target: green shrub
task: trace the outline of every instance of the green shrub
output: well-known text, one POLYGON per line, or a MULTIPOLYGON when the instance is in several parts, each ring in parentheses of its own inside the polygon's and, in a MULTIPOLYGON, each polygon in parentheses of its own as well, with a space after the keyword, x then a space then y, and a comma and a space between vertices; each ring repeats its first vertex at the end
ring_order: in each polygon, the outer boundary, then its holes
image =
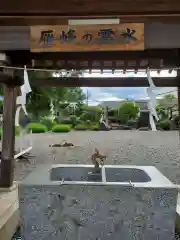
POLYGON ((91 114, 87 112, 83 112, 80 116, 80 120, 83 121, 85 121, 89 120, 89 122, 91 118, 91 114))
POLYGON ((77 124, 81 122, 76 115, 71 115, 70 117, 71 123, 73 127, 77 124))
POLYGON ((89 130, 90 126, 89 125, 84 123, 85 124, 81 123, 83 124, 79 124, 75 126, 75 130, 89 130))
POLYGON ((100 130, 100 125, 99 124, 95 124, 90 127, 90 128, 92 131, 96 131, 100 130))
POLYGON ((164 130, 170 130, 170 120, 169 119, 165 119, 165 120, 160 121, 158 124, 159 127, 164 130))
POLYGON ((138 116, 139 110, 139 108, 136 102, 131 102, 132 101, 128 102, 125 102, 121 104, 118 110, 118 115, 121 121, 121 122, 126 124, 128 120, 133 119, 134 119, 138 116))
POLYGON ((70 115, 70 117, 68 118, 70 118, 72 122, 76 122, 77 118, 77 116, 75 115, 70 115))
POLYGON ((178 115, 173 117, 173 122, 177 125, 179 125, 180 121, 180 117, 178 115))
POLYGON ((109 109, 108 112, 108 116, 111 117, 116 117, 118 113, 118 110, 116 109, 109 109))
POLYGON ((48 130, 51 130, 53 126, 57 124, 56 122, 49 119, 44 119, 40 120, 40 122, 41 124, 46 126, 48 130))
POLYGON ((90 123, 92 124, 87 123, 84 123, 76 125, 75 130, 87 130, 98 131, 100 128, 99 124, 94 124, 90 123))
POLYGON ((52 129, 52 132, 56 133, 65 132, 70 132, 71 130, 71 125, 63 124, 59 124, 55 125, 52 129))
POLYGON ((70 124, 74 126, 76 125, 77 121, 78 121, 77 116, 73 115, 70 116, 70 117, 60 120, 60 124, 70 124))
POLYGON ((136 121, 134 120, 128 120, 127 123, 128 126, 131 127, 135 127, 136 125, 136 121))
POLYGON ((45 125, 38 123, 30 123, 29 125, 28 123, 27 129, 30 131, 32 131, 32 133, 44 133, 48 131, 48 129, 45 125))
POLYGON ((86 120, 86 124, 89 126, 92 124, 90 120, 86 120))
POLYGON ((62 119, 60 120, 58 126, 59 124, 66 125, 72 124, 72 120, 69 118, 65 118, 67 119, 62 119))
POLYGON ((84 121, 89 120, 92 122, 94 121, 95 122, 99 121, 102 113, 103 113, 103 109, 97 106, 85 106, 83 112, 80 116, 80 119, 84 121))

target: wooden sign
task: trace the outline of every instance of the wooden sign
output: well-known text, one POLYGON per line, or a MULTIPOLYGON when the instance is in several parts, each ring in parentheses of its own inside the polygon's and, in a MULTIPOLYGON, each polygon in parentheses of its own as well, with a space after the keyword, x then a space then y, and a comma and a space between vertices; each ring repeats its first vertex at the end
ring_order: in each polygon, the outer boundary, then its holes
POLYGON ((112 24, 108 25, 83 25, 49 26, 31 26, 31 52, 73 52, 96 51, 125 51, 144 50, 144 24, 112 24))

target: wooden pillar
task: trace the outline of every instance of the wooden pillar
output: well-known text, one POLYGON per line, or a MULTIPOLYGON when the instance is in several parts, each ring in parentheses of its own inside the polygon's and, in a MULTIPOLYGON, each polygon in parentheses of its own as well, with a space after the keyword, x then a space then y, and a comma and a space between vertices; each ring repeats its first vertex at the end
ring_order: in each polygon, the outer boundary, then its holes
POLYGON ((4 96, 3 117, 3 124, 2 145, 1 165, 0 170, 0 187, 3 188, 7 188, 12 186, 13 184, 14 172, 14 158, 15 138, 15 121, 16 101, 16 86, 4 85, 4 96))

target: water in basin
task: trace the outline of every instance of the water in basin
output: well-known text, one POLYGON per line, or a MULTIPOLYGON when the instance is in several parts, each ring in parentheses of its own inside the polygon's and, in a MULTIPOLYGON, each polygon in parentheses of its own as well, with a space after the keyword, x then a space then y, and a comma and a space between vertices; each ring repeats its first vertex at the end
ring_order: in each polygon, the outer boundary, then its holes
POLYGON ((100 182, 102 181, 102 177, 101 168, 97 171, 92 167, 55 167, 57 168, 52 168, 52 169, 50 173, 50 180, 53 181, 63 181, 61 180, 68 181, 84 181, 91 182, 89 181, 96 182, 100 182))
POLYGON ((109 182, 130 182, 128 181, 135 182, 147 182, 151 181, 151 179, 143 170, 134 168, 114 168, 108 167, 110 168, 105 168, 106 177, 106 181, 109 182))

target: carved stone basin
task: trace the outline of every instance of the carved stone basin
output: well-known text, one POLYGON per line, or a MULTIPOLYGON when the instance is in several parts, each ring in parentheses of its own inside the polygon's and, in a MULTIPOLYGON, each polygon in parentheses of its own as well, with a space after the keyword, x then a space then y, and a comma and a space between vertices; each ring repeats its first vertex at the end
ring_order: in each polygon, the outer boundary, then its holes
POLYGON ((41 165, 22 182, 19 187, 19 198, 21 218, 21 238, 27 240, 50 240, 83 240, 87 239, 96 240, 117 240, 121 239, 125 240, 140 239, 150 240, 155 239, 174 240, 177 198, 178 190, 171 182, 154 167, 148 166, 134 166, 112 165, 106 165, 101 168, 99 172, 95 172, 93 166, 89 165, 41 165))

